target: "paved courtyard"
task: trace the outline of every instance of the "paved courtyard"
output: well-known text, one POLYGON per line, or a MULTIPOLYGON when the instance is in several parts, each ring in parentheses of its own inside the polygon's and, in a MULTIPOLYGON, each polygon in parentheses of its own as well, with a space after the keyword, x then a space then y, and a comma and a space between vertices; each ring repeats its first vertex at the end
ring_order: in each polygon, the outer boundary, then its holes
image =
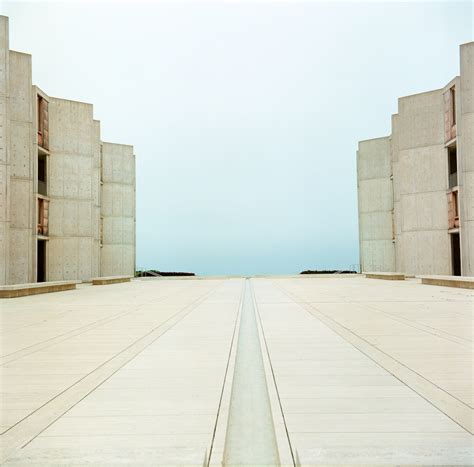
POLYGON ((474 292, 467 290, 421 285, 417 280, 389 281, 352 277, 289 277, 285 278, 147 279, 105 286, 82 285, 76 290, 0 301, 1 337, 1 397, 0 404, 1 460, 6 465, 197 465, 358 465, 379 464, 469 465, 474 463, 473 426, 473 338, 474 292))

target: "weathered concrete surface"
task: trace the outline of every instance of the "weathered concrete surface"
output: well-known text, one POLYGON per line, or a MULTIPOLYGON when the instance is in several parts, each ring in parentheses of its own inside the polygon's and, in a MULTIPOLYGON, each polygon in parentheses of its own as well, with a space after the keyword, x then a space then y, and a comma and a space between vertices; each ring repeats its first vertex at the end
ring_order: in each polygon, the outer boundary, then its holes
POLYGON ((358 202, 359 222, 360 262, 362 271, 395 271, 395 251, 392 213, 393 209, 393 190, 391 177, 392 173, 390 138, 386 137, 359 142, 357 157, 358 202))
POLYGON ((18 297, 63 291, 75 289, 76 285, 79 281, 57 281, 53 282, 33 283, 0 286, 0 298, 14 298, 18 297))
POLYGON ((430 285, 434 285, 446 287, 464 288, 469 289, 474 289, 474 277, 456 276, 416 276, 421 279, 422 284, 430 285))
POLYGON ((376 273, 368 272, 364 274, 366 278, 374 279, 393 280, 405 280, 405 275, 400 273, 388 272, 382 272, 376 273))
POLYGON ((45 240, 45 279, 50 281, 71 280, 89 280, 92 276, 133 275, 135 270, 135 163, 132 146, 104 143, 100 139, 100 123, 93 118, 93 105, 85 103, 51 97, 32 84, 32 56, 9 50, 8 18, 0 15, 0 285, 29 283, 37 280, 38 239, 45 240), (46 158, 45 167, 46 181, 41 193, 49 202, 48 231, 44 237, 38 235, 38 155, 46 158), (38 147, 38 94, 49 103, 47 115, 49 142, 48 148, 38 147))
MULTIPOLYGON (((2 308, 1 409, 3 455, 8 458, 6 465, 100 464, 157 465, 219 465, 223 458, 239 331, 239 310, 244 281, 240 279, 185 280, 143 280, 106 287, 80 286, 74 291, 8 300, 2 308)), ((346 278, 263 278, 250 281, 255 294, 257 324, 281 465, 359 464, 473 464, 473 436, 446 414, 450 405, 437 409, 437 401, 421 395, 417 382, 389 367, 391 358, 421 376, 427 387, 435 386, 444 392, 446 401, 456 400, 472 411, 472 291, 423 286, 417 281, 370 281, 362 277, 346 278), (374 352, 383 352, 388 358, 377 363, 374 352), (368 348, 360 349, 356 338, 364 341, 368 348)))
POLYGON ((102 146, 102 188, 101 207, 102 227, 101 276, 124 275, 134 275, 135 271, 135 158, 132 146, 108 143, 104 142, 102 146))
POLYGON ((379 138, 360 142, 357 156, 358 164, 359 223, 361 262, 362 270, 403 272, 410 275, 444 275, 453 274, 450 233, 460 233, 461 271, 463 276, 474 276, 474 91, 474 41, 460 46, 460 76, 453 79, 442 88, 400 98, 398 102, 398 113, 392 117, 392 130, 390 138, 379 138), (457 148, 457 182, 459 198, 459 227, 450 231, 448 196, 450 192, 448 168, 448 146, 457 148), (388 232, 393 229, 394 238, 395 268, 387 260, 392 250, 388 241, 388 232), (455 106, 451 112, 446 94, 450 95, 453 85, 455 90, 455 106))
POLYGON ((126 282, 130 282, 133 276, 108 276, 106 277, 102 277, 92 278, 91 282, 93 286, 94 285, 106 285, 120 283, 126 282))

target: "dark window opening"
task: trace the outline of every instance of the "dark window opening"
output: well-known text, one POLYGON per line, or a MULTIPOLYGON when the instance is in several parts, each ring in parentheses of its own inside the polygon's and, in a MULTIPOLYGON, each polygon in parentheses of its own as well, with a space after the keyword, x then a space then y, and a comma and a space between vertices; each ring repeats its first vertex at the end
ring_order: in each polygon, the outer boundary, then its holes
POLYGON ((454 147, 448 148, 448 162, 449 184, 449 188, 452 188, 458 185, 457 164, 457 150, 455 145, 454 147))
POLYGON ((38 157, 38 193, 42 195, 47 196, 47 161, 46 156, 42 155, 38 157))
POLYGON ((456 125, 456 97, 455 86, 454 86, 450 88, 450 92, 451 112, 451 122, 453 126, 456 125))
POLYGON ((452 274, 456 276, 461 276, 461 259, 460 242, 460 238, 459 233, 451 234, 451 248, 452 270, 452 274))
POLYGON ((46 241, 42 240, 38 240, 37 245, 37 282, 46 282, 46 241))

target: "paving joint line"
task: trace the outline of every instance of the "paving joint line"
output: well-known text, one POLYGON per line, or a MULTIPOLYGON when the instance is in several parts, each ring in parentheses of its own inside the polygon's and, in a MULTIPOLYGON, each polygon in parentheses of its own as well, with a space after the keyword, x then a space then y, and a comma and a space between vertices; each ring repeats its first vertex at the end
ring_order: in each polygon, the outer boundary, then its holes
POLYGON ((376 347, 364 338, 359 336, 348 328, 332 319, 316 308, 311 302, 307 302, 299 299, 296 295, 277 284, 274 284, 290 298, 293 294, 295 303, 299 304, 307 313, 317 319, 334 332, 345 340, 349 344, 362 354, 371 360, 390 374, 404 385, 426 401, 437 410, 450 419, 469 434, 474 434, 454 418, 439 407, 432 401, 411 386, 394 373, 381 364, 373 357, 359 348, 353 343, 349 341, 346 337, 340 334, 334 329, 322 320, 312 312, 313 311, 322 315, 327 320, 333 323, 334 326, 343 328, 348 333, 360 340, 373 349, 381 353, 386 357, 392 360, 397 364, 403 367, 445 394, 448 395, 472 411, 472 407, 437 385, 389 354, 376 347), (312 309, 311 311, 306 308, 308 307, 312 309))
MULTIPOLYGON (((23 449, 48 428, 90 394, 109 379, 129 362, 135 358, 188 315, 222 285, 221 281, 215 287, 203 294, 193 302, 187 305, 149 332, 138 339, 133 343, 123 349, 108 360, 76 382, 56 395, 44 404, 10 427, 1 434, 3 436, 13 429, 18 427, 29 418, 35 415, 49 404, 53 403, 62 396, 66 395, 69 391, 92 375, 100 370, 115 359, 120 357, 121 355, 140 343, 167 323, 181 314, 183 315, 178 318, 176 322, 166 329, 156 337, 143 348, 131 356, 110 374, 103 379, 72 404, 70 405, 50 422, 45 425, 32 437, 28 436, 29 440, 16 447, 17 448, 23 449)), ((10 457, 15 448, 11 448, 9 453, 5 454, 6 446, 2 446, 4 450, 0 459, 0 464, 10 457)))

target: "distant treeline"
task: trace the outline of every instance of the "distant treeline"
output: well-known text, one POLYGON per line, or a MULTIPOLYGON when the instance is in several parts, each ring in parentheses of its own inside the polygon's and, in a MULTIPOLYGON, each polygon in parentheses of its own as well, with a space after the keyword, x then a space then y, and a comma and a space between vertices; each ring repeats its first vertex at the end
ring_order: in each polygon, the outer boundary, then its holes
POLYGON ((163 277, 184 276, 193 276, 197 275, 195 273, 187 272, 169 272, 154 270, 146 270, 142 271, 136 271, 136 276, 139 277, 155 277, 159 276, 163 277))
POLYGON ((306 270, 300 273, 301 274, 333 274, 337 273, 342 274, 357 274, 357 272, 353 270, 306 270))

